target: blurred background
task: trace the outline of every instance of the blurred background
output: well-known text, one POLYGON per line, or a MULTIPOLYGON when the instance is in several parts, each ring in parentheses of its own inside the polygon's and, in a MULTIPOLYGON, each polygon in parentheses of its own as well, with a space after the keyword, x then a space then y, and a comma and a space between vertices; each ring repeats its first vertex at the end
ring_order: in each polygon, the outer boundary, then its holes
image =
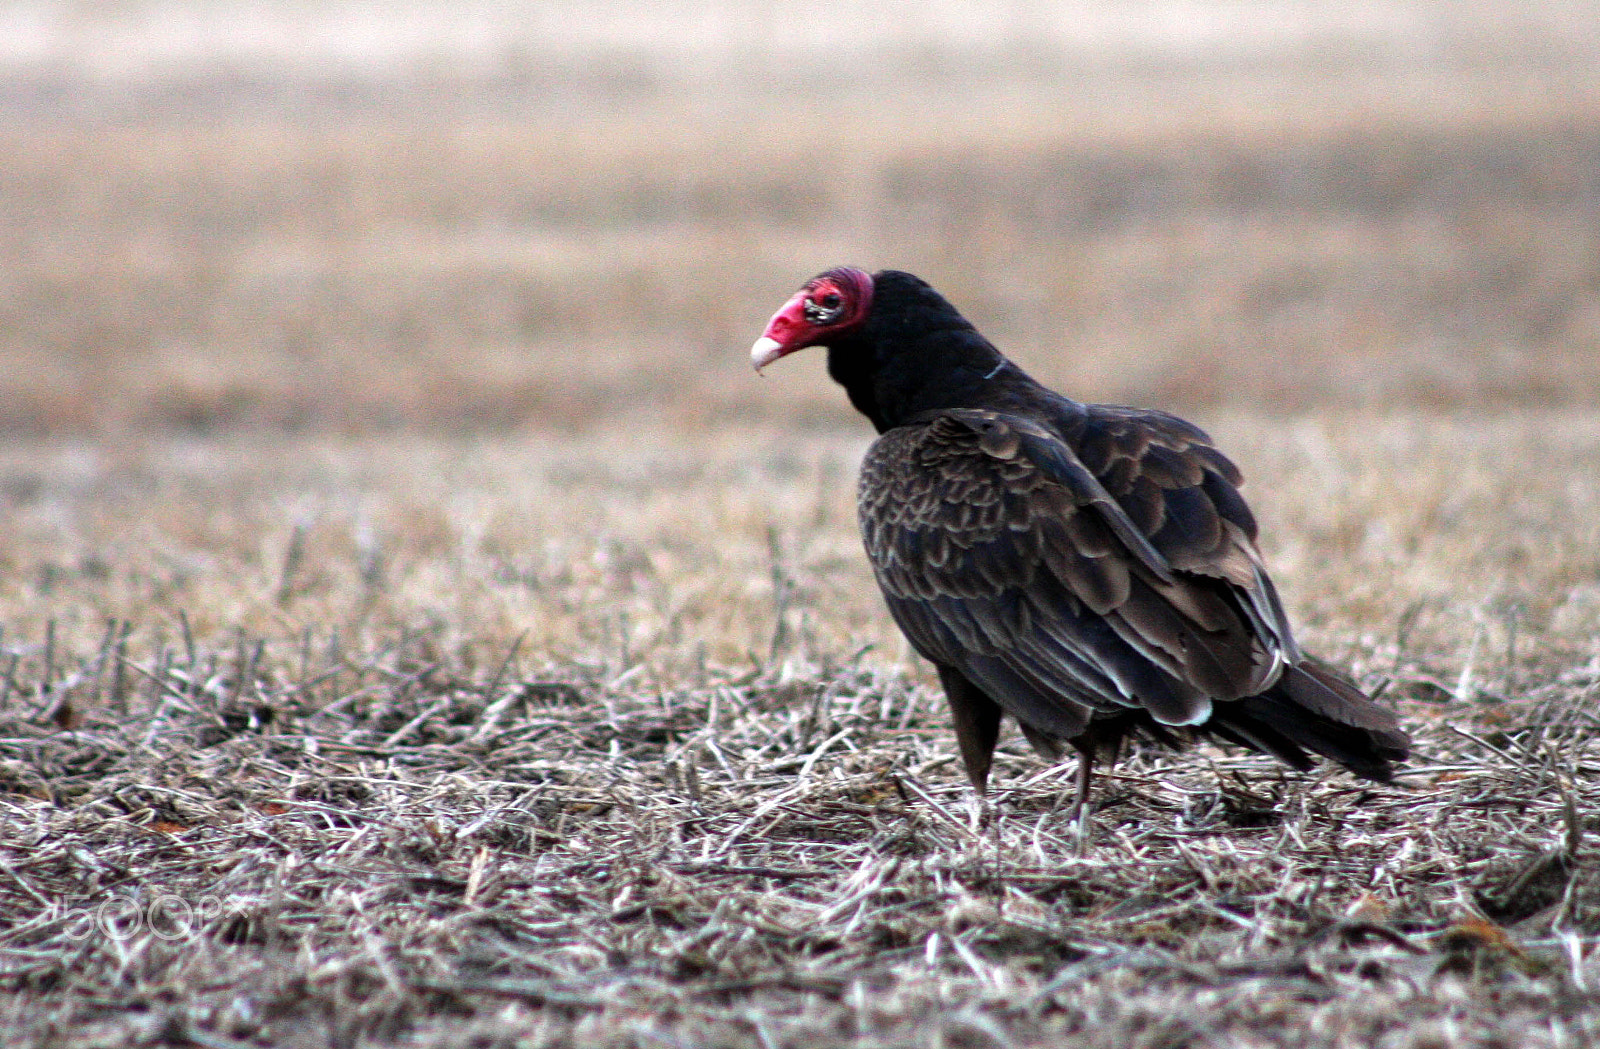
POLYGON ((750 374, 746 350, 770 313, 810 274, 839 263, 908 269, 927 277, 1027 368, 1077 396, 1181 410, 1509 410, 1600 405, 1600 4, 1578 0, 1063 0, 783 3, 767 0, 506 3, 481 0, 107 0, 91 3, 10 1, 0 15, 0 433, 17 438, 183 432, 445 433, 742 423, 858 427, 815 359, 799 358, 765 382, 750 374))

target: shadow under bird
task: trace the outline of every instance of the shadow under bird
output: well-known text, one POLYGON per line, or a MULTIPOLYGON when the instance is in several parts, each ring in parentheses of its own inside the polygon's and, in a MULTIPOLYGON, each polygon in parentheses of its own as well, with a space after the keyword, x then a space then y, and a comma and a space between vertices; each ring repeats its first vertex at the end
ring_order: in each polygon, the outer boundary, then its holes
POLYGON ((1410 745, 1395 716, 1339 673, 1301 653, 1256 545, 1257 525, 1239 490, 1242 474, 1199 427, 1161 411, 1075 402, 1028 377, 926 282, 908 273, 840 267, 812 278, 773 316, 751 353, 756 370, 809 345, 828 347, 828 371, 880 433, 861 465, 857 504, 865 548, 891 613, 914 648, 934 664, 945 688, 965 769, 977 790, 985 790, 1001 720, 1009 714, 1040 753, 1053 761, 1068 743, 1080 753, 1073 817, 1080 829, 1094 763, 1136 732, 1173 745, 1195 731, 1274 756, 1299 770, 1312 768, 1317 753, 1370 780, 1387 781, 1410 745))

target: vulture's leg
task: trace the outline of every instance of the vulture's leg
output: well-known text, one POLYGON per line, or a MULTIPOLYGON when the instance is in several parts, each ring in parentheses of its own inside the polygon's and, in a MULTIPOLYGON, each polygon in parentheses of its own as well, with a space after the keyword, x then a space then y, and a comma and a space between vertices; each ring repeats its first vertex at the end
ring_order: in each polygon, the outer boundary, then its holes
POLYGON ((939 666, 938 672, 947 696, 961 756, 969 778, 980 795, 985 792, 1002 716, 1001 708, 957 670, 951 667, 939 666))

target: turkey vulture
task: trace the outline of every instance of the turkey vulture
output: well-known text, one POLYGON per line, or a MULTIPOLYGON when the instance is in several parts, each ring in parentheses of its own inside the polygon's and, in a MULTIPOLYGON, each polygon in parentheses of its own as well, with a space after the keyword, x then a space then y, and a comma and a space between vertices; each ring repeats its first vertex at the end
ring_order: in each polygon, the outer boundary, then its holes
POLYGON ((1114 760, 1123 738, 1136 731, 1168 744, 1199 731, 1308 769, 1315 752, 1370 780, 1387 781, 1410 745, 1396 718, 1342 675, 1300 652, 1256 545, 1257 524, 1238 490, 1242 474, 1200 428, 1165 412, 1075 402, 1033 381, 924 281, 906 272, 840 267, 812 278, 774 315, 750 352, 757 370, 794 351, 819 344, 828 347, 828 371, 880 434, 865 456, 858 486, 859 521, 867 553, 893 617, 916 650, 935 665, 945 690, 966 772, 979 792, 984 791, 1002 716, 1011 715, 1038 752, 1055 760, 1066 742, 1080 752, 1074 816, 1080 829, 1094 763, 1103 753, 1114 760))

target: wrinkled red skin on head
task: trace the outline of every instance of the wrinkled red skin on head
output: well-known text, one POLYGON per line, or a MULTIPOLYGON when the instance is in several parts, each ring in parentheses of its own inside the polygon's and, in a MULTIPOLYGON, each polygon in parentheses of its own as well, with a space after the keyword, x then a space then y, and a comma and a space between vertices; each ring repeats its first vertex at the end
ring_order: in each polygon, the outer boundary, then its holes
POLYGON ((773 340, 781 349, 781 354, 790 353, 804 345, 806 337, 813 333, 814 329, 805 316, 805 307, 813 289, 808 286, 793 295, 772 317, 763 331, 763 338, 773 340))
POLYGON ((873 294, 873 279, 863 271, 849 267, 841 267, 821 274, 809 281, 773 315, 752 352, 753 361, 758 369, 788 354, 810 346, 827 344, 830 339, 846 334, 860 325, 870 312, 873 294), (826 304, 831 296, 837 296, 838 304, 832 308, 826 304))

